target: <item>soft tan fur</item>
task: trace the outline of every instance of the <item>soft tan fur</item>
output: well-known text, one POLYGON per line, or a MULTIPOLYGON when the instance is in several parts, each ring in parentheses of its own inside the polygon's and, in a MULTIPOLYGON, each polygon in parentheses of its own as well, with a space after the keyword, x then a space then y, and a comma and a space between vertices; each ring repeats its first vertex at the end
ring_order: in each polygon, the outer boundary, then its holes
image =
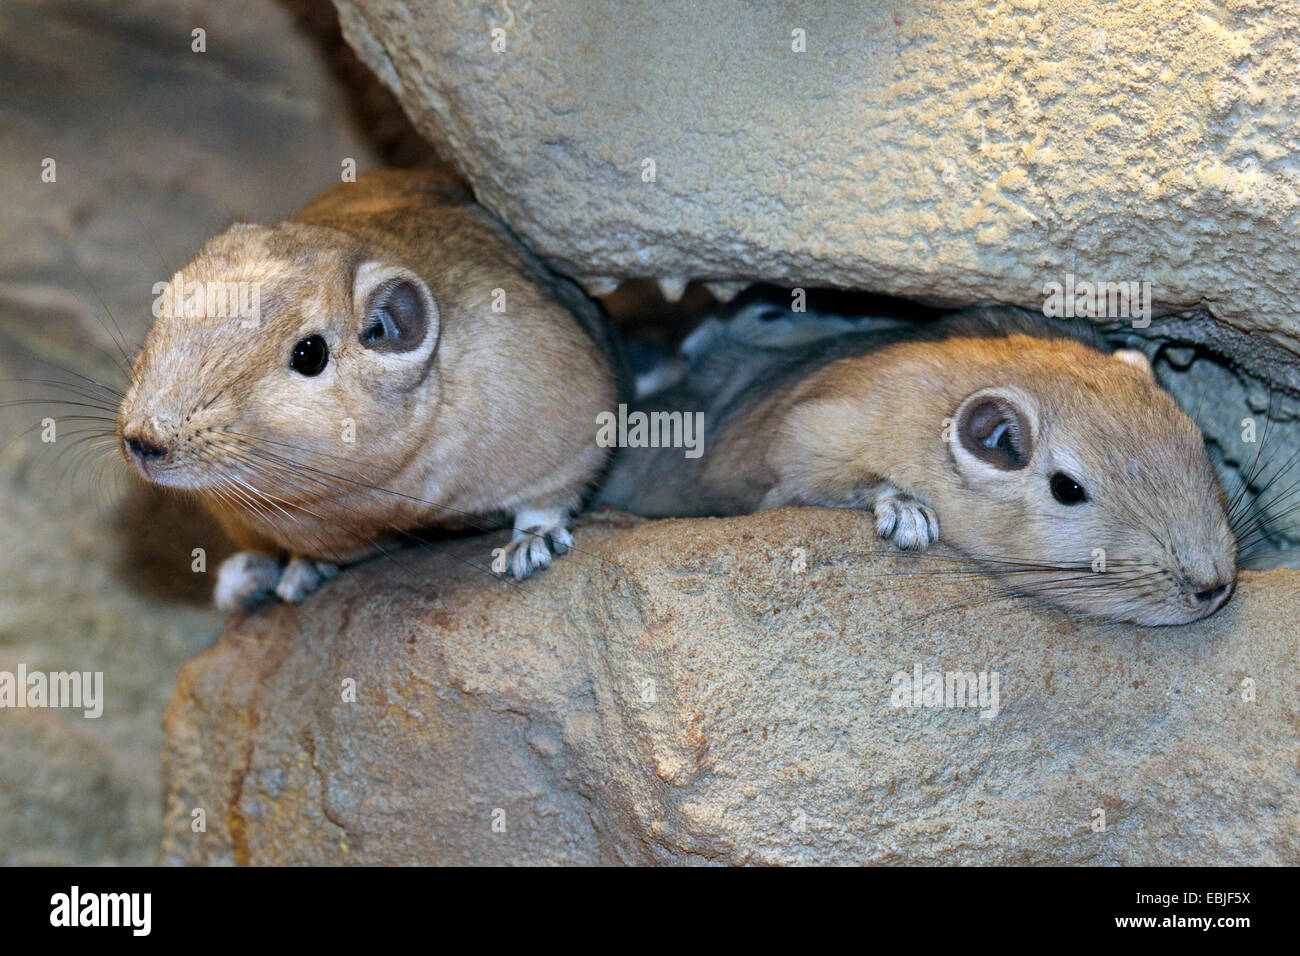
POLYGON ((243 548, 337 564, 370 553, 384 542, 401 541, 400 531, 427 526, 481 526, 486 519, 532 510, 571 511, 603 466, 607 452, 595 444, 596 416, 616 403, 614 378, 596 316, 569 311, 576 300, 453 182, 425 173, 370 173, 329 190, 289 221, 269 228, 239 225, 210 241, 177 278, 183 282, 258 281, 261 289, 261 322, 245 329, 238 318, 158 318, 135 364, 132 385, 121 407, 118 430, 168 448, 166 457, 142 468, 149 480, 197 492, 243 548), (431 354, 380 354, 361 346, 354 282, 390 266, 422 279, 437 306, 437 326, 431 354), (323 374, 308 379, 289 370, 294 344, 312 333, 327 338, 330 360, 323 374), (493 289, 505 290, 506 311, 492 311, 493 289), (343 441, 351 421, 356 442, 343 441))

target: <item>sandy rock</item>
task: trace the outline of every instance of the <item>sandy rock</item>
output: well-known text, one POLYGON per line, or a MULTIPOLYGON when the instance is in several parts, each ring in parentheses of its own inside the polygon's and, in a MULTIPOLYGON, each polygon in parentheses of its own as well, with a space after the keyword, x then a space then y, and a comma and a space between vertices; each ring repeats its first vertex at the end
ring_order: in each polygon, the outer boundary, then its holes
POLYGON ((577 552, 522 586, 493 579, 465 565, 482 554, 483 538, 407 557, 413 576, 382 562, 351 570, 300 607, 274 606, 236 621, 216 647, 185 666, 164 723, 168 732, 165 861, 173 863, 1096 863, 1300 863, 1300 741, 1294 708, 1300 580, 1293 572, 1249 573, 1226 610, 1195 626, 1163 630, 1081 622, 1015 598, 987 603, 988 580, 907 573, 950 566, 942 553, 919 560, 880 548, 864 515, 845 511, 786 509, 742 518, 641 523, 604 511, 579 527, 577 552), (919 669, 997 674, 998 709, 894 707, 898 676, 919 669))
POLYGON ((400 99, 418 127, 466 172, 482 201, 503 216, 534 248, 573 275, 785 282, 858 288, 950 302, 1003 301, 1039 307, 1048 280, 1150 281, 1156 303, 1175 309, 1207 304, 1221 320, 1270 334, 1294 351, 1298 344, 1300 174, 1292 167, 1299 132, 1291 95, 1300 79, 1300 38, 1293 9, 1245 1, 1095 4, 1032 0, 997 7, 971 2, 788 4, 775 1, 703 5, 690 1, 549 4, 335 0, 349 41, 400 99))

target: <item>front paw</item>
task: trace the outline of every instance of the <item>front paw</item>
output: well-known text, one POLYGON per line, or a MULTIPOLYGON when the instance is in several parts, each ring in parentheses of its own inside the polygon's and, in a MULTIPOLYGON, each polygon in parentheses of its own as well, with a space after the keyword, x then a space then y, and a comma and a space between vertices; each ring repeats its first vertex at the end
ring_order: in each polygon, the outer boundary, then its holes
POLYGON ((269 597, 274 591, 281 576, 281 565, 278 559, 271 555, 252 551, 241 551, 223 561, 218 570, 213 599, 217 608, 228 612, 250 607, 269 597))
POLYGON ((938 517, 934 511, 911 496, 895 490, 890 490, 878 496, 872 505, 878 533, 882 538, 892 540, 896 546, 906 550, 922 550, 939 539, 938 517))
POLYGON ((286 603, 299 604, 325 582, 337 576, 339 572, 338 566, 327 562, 320 562, 294 556, 285 566, 275 587, 275 592, 280 599, 286 603))
POLYGON ((553 558, 567 553, 572 547, 572 538, 567 526, 567 511, 540 510, 519 512, 515 519, 512 539, 508 546, 494 551, 493 571, 521 580, 529 577, 535 570, 549 566, 553 558))
POLYGON ((223 561, 219 569, 213 599, 218 609, 229 612, 249 608, 274 595, 287 603, 299 603, 322 584, 338 575, 338 565, 296 557, 283 565, 277 557, 260 552, 244 551, 235 554, 223 561))

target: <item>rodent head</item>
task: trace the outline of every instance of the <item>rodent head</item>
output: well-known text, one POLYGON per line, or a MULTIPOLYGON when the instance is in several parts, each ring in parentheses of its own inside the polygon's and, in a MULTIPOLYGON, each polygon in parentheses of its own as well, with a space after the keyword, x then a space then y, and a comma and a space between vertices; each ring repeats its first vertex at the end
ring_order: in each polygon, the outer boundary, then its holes
POLYGON ((304 500, 332 497, 346 490, 289 463, 305 464, 348 480, 380 482, 410 456, 409 443, 419 441, 419 417, 436 414, 438 383, 429 382, 439 341, 439 309, 424 280, 383 249, 327 228, 285 222, 272 228, 238 224, 205 245, 196 259, 167 283, 154 307, 157 318, 134 365, 131 385, 119 411, 118 435, 125 460, 151 481, 237 501, 242 497, 239 478, 263 488, 275 483, 278 496, 304 500))
POLYGON ((1034 593, 1063 607, 1088 614, 1150 625, 1186 623, 1211 614, 1227 600, 1235 583, 1237 546, 1227 515, 1226 498, 1213 473, 1199 430, 1156 383, 1149 363, 1141 353, 1122 351, 1106 357, 1077 343, 1028 339, 1015 345, 1021 356, 1035 352, 1033 361, 1011 360, 1000 382, 967 395, 954 410, 944 438, 957 483, 948 490, 961 501, 939 512, 950 541, 989 562, 1011 587, 1034 593))

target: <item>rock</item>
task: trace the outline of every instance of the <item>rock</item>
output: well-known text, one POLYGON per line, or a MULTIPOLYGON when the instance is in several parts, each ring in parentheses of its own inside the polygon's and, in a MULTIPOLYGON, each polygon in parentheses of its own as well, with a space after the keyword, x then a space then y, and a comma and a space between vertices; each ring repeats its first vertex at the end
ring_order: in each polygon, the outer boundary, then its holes
POLYGON ((480 537, 402 557, 410 575, 383 561, 352 569, 300 607, 273 606, 235 622, 216 647, 184 666, 167 718, 165 861, 172 863, 711 863, 1300 864, 1300 744, 1293 696, 1300 677, 1294 622, 1300 613, 1300 578, 1289 572, 1246 573, 1226 610, 1193 627, 1152 629, 1078 621, 1017 598, 989 601, 990 581, 958 575, 915 576, 909 572, 950 566, 942 551, 920 560, 881 547, 864 515, 848 511, 784 509, 741 518, 643 523, 602 511, 578 527, 576 552, 523 585, 496 580, 466 565, 492 543, 480 537), (917 670, 997 674, 998 709, 893 707, 897 681, 917 670))
POLYGON ((5 90, 0 149, 0 438, 0 670, 103 672, 104 714, 93 720, 69 710, 0 710, 0 864, 139 865, 156 863, 160 836, 162 716, 181 662, 213 643, 223 622, 209 607, 210 575, 193 571, 193 548, 205 548, 208 568, 215 569, 224 547, 214 529, 177 498, 131 488, 114 466, 112 442, 96 448, 88 428, 112 425, 107 392, 103 410, 12 404, 51 394, 14 378, 64 378, 52 364, 122 387, 122 357, 142 339, 152 319, 153 288, 237 217, 274 222, 338 179, 343 158, 374 166, 368 145, 346 124, 344 103, 311 45, 276 1, 254 0, 236 6, 157 0, 88 4, 67 0, 6 0, 0 7, 0 89, 5 90), (51 445, 40 441, 40 421, 55 416, 60 437, 51 445), (192 29, 205 29, 206 53, 192 51, 192 29), (41 180, 44 159, 56 161, 54 182, 41 180))
POLYGON ((973 2, 825 5, 795 9, 777 0, 719 5, 685 1, 545 4, 336 0, 347 40, 399 98, 416 124, 471 180, 479 197, 559 269, 601 285, 601 277, 757 281, 863 289, 943 302, 1000 301, 1041 307, 1047 281, 1150 281, 1156 305, 1172 310, 1207 305, 1220 320, 1270 336, 1293 352, 1300 348, 1300 234, 1292 227, 1300 190, 1292 159, 1300 130, 1290 97, 1300 79, 1300 36, 1291 10, 1234 2, 1079 4, 1058 0, 1032 0, 996 8, 973 2))

